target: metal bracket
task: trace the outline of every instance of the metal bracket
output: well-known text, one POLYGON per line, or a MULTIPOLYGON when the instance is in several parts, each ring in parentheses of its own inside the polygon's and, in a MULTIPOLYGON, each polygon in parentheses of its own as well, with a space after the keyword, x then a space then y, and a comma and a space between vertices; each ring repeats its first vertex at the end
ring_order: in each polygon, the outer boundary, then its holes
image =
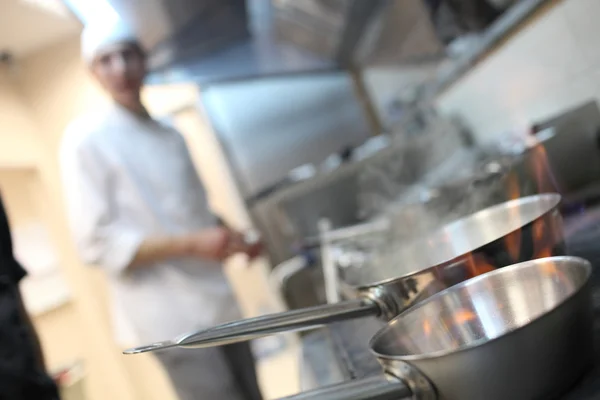
POLYGON ((416 368, 410 364, 399 360, 393 360, 384 366, 387 373, 400 379, 409 387, 412 393, 412 400, 436 400, 438 397, 435 388, 428 378, 416 368))

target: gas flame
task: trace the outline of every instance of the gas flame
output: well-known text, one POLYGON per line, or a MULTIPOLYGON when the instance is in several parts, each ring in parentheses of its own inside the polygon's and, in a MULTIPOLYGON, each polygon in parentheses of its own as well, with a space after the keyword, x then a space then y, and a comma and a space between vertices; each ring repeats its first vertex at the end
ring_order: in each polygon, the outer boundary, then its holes
POLYGON ((544 274, 548 276, 554 276, 559 275, 559 271, 554 263, 548 262, 550 263, 545 263, 541 265, 541 269, 544 274))
MULTIPOLYGON (((507 251, 512 261, 516 262, 520 259, 521 245, 521 230, 519 229, 505 236, 504 240, 507 251)), ((508 177, 507 188, 509 198, 511 201, 520 197, 520 193, 518 176, 514 173, 511 173, 508 177)), ((520 221, 519 209, 517 207, 509 209, 509 218, 514 218, 520 221)))
POLYGON ((463 309, 456 311, 453 316, 455 323, 460 324, 464 324, 471 321, 475 320, 477 318, 476 314, 469 310, 463 309))
POLYGON ((548 257, 552 256, 552 247, 553 239, 551 236, 554 230, 549 227, 545 227, 546 222, 541 219, 534 222, 532 228, 532 232, 534 248, 534 258, 541 258, 548 257))
POLYGON ((558 192, 558 188, 549 165, 547 153, 545 148, 542 143, 539 143, 530 149, 529 165, 531 170, 532 170, 538 193, 543 193, 558 192))
MULTIPOLYGON (((549 165, 546 149, 541 142, 530 149, 529 165, 532 170, 538 193, 558 192, 558 188, 549 165)), ((534 258, 540 258, 552 256, 553 237, 551 236, 554 231, 553 227, 545 226, 546 222, 541 219, 533 222, 532 231, 534 250, 534 258)))
MULTIPOLYGON (((531 149, 528 163, 534 179, 538 193, 557 192, 557 186, 554 181, 547 158, 547 154, 543 145, 539 144, 531 149)), ((552 256, 555 239, 553 235, 555 227, 545 225, 554 223, 552 219, 540 219, 533 222, 532 228, 533 254, 525 255, 534 259, 552 256)), ((504 265, 495 265, 490 263, 482 253, 469 253, 462 261, 470 278, 489 272, 504 265)), ((503 240, 510 259, 515 263, 521 261, 522 253, 522 229, 517 230, 505 236, 503 240)), ((507 192, 510 200, 521 197, 519 176, 512 171, 507 178, 507 192)), ((460 309, 451 315, 453 324, 465 324, 476 319, 477 315, 468 309, 460 309)), ((542 269, 545 274, 556 276, 559 271, 553 263, 544 263, 542 269)), ((430 320, 424 320, 421 325, 426 336, 430 336, 433 330, 430 320)), ((509 218, 516 218, 520 221, 519 209, 516 207, 509 210, 509 218)), ((499 304, 498 308, 503 308, 504 304, 499 304)))
POLYGON ((423 330, 425 334, 427 337, 430 336, 432 330, 430 322, 428 320, 424 320, 423 325, 423 330))
MULTIPOLYGON (((546 150, 541 142, 530 148, 527 164, 535 182, 537 193, 557 192, 557 186, 554 180, 549 164, 546 150)), ((553 227, 544 225, 552 222, 539 219, 533 222, 532 229, 532 235, 534 250, 532 258, 540 258, 552 256, 552 251, 554 243, 554 238, 552 237, 553 227)), ((517 262, 522 261, 521 256, 522 231, 520 229, 505 236, 504 241, 507 252, 512 262, 517 262)), ((517 173, 511 173, 507 179, 507 190, 509 199, 516 199, 521 196, 519 179, 517 173)), ((520 218, 518 214, 518 208, 509 210, 509 218, 520 218)))
MULTIPOLYGON (((477 319, 477 315, 472 311, 467 309, 462 308, 442 318, 441 322, 441 326, 445 326, 445 329, 449 329, 454 326, 461 325, 471 322, 477 319)), ((422 324, 423 330, 426 337, 429 337, 432 331, 432 327, 429 320, 424 320, 422 324)))
MULTIPOLYGON (((477 315, 473 312, 469 310, 465 309, 459 309, 451 314, 451 315, 443 319, 443 323, 441 323, 447 327, 457 325, 462 325, 477 319, 477 315)), ((429 337, 433 330, 431 322, 426 319, 422 323, 422 327, 425 337, 429 337)))
POLYGON ((496 269, 493 265, 488 262, 482 254, 476 254, 470 253, 465 256, 464 260, 464 264, 466 268, 469 273, 469 278, 473 277, 492 271, 496 269))

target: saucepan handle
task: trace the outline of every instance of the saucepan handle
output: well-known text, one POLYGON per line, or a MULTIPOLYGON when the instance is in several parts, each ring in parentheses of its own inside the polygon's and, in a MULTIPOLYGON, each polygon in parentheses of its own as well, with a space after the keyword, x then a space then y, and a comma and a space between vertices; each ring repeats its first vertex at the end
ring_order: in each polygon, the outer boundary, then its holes
POLYGON ((196 348, 214 347, 248 340, 283 332, 302 330, 337 321, 378 315, 380 311, 376 303, 368 299, 358 299, 344 302, 289 311, 236 321, 188 334, 170 342, 163 342, 126 350, 124 354, 132 354, 150 351, 154 351, 173 347, 196 348))
POLYGON ((392 400, 413 399, 412 393, 408 386, 398 379, 381 376, 373 377, 355 380, 335 385, 328 386, 279 399, 280 400, 392 400))

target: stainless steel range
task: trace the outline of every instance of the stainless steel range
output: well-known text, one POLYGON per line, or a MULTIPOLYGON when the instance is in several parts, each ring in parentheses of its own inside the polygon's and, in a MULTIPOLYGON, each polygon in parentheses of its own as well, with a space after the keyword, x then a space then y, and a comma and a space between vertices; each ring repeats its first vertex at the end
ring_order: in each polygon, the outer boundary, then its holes
MULTIPOLYGON (((592 279, 595 320, 595 346, 594 356, 595 364, 563 398, 568 400, 591 399, 600 399, 600 275, 597 271, 600 266, 600 205, 597 194, 600 181, 600 174, 594 172, 596 162, 600 159, 597 142, 597 133, 600 126, 600 114, 595 103, 590 103, 538 125, 536 128, 552 126, 556 129, 552 138, 543 148, 543 160, 549 168, 553 184, 559 183, 561 187, 555 189, 563 191, 562 213, 564 218, 567 254, 581 257, 590 261, 594 268, 592 279), (564 140, 570 141, 567 149, 585 148, 584 153, 591 152, 589 164, 577 164, 586 171, 574 174, 577 179, 569 179, 569 169, 561 166, 569 156, 564 153, 564 140), (588 176, 582 181, 581 176, 588 176)), ((382 376, 381 367, 377 360, 369 350, 368 343, 373 334, 384 326, 383 322, 375 318, 362 318, 364 319, 338 322, 307 334, 303 339, 303 362, 302 389, 305 390, 350 380, 374 376, 382 376)), ((514 170, 521 174, 524 166, 539 162, 539 149, 529 153, 528 161, 512 159, 514 170)), ((528 182, 517 186, 522 190, 535 190, 528 182)), ((510 190, 512 183, 502 187, 510 190)), ((569 152, 577 154, 578 150, 569 152)))
MULTIPOLYGON (((386 324, 375 318, 365 318, 363 319, 338 322, 310 333, 303 338, 303 363, 302 389, 306 390, 349 380, 382 375, 380 364, 369 349, 368 342, 375 332, 386 324)), ((586 207, 585 212, 577 212, 564 215, 567 250, 569 254, 581 257, 590 261, 594 268, 592 278, 595 319, 595 338, 594 365, 562 399, 569 400, 588 400, 600 398, 600 273, 598 273, 600 266, 600 205, 586 207)))

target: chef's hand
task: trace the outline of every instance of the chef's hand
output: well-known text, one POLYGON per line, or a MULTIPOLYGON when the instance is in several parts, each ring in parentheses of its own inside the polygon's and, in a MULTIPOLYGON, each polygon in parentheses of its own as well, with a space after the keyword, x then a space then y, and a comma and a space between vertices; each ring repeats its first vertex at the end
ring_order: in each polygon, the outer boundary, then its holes
POLYGON ((186 253, 194 257, 209 259, 219 261, 221 261, 231 255, 232 247, 231 243, 233 239, 234 233, 228 229, 223 227, 214 227, 212 228, 208 228, 189 235, 185 237, 186 245, 186 253))
POLYGON ((203 258, 220 261, 222 261, 232 255, 239 253, 245 253, 252 259, 259 255, 262 251, 262 244, 258 241, 252 243, 248 243, 243 234, 222 226, 217 227, 208 228, 192 234, 187 237, 187 252, 194 257, 203 258))
POLYGON ((170 237, 151 237, 144 239, 133 258, 127 266, 127 270, 148 267, 159 261, 183 257, 193 257, 218 261, 222 261, 233 254, 240 253, 246 253, 251 259, 261 254, 262 246, 258 237, 250 241, 240 233, 223 226, 204 229, 200 231, 182 236, 170 237))
POLYGON ((248 244, 244 252, 250 259, 251 260, 261 255, 264 249, 263 243, 259 241, 255 242, 257 243, 248 244))
POLYGON ((231 230, 232 234, 230 239, 229 248, 229 254, 243 253, 247 255, 250 259, 253 259, 261 254, 263 249, 263 246, 259 238, 252 235, 245 235, 239 232, 231 230))

